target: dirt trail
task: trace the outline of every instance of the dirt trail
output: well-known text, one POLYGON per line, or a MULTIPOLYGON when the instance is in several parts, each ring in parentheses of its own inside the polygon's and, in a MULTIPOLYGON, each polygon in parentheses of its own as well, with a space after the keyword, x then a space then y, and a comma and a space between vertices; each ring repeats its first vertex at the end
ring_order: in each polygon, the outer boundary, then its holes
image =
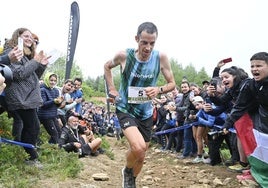
MULTIPOLYGON (((151 188, 160 187, 167 188, 192 187, 196 188, 211 187, 248 187, 248 184, 243 185, 236 180, 236 173, 227 171, 226 166, 214 166, 214 167, 204 164, 193 164, 189 163, 189 160, 180 160, 170 153, 164 153, 155 148, 151 147, 147 154, 145 163, 141 173, 137 180, 137 188, 151 188)), ((125 163, 125 153, 127 149, 127 144, 121 141, 117 141, 116 138, 111 137, 106 137, 116 158, 112 160, 105 155, 100 155, 96 157, 88 157, 80 159, 85 164, 84 169, 77 178, 69 179, 58 182, 51 180, 43 180, 38 183, 41 187, 52 188, 121 188, 121 170, 125 163), (93 174, 97 174, 102 173, 108 176, 109 180, 105 181, 97 181, 92 178, 93 174)))

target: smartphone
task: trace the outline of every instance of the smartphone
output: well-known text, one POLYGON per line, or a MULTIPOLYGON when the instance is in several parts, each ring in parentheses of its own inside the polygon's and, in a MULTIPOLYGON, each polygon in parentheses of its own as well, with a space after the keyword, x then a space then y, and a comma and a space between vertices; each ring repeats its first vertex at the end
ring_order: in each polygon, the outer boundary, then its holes
POLYGON ((210 82, 210 85, 214 86, 215 90, 217 90, 217 81, 212 79, 210 82))
POLYGON ((23 52, 23 39, 20 37, 18 37, 18 46, 19 50, 22 50, 23 52))
POLYGON ((227 63, 232 62, 232 58, 228 58, 221 60, 224 62, 222 63, 227 63))
POLYGON ((209 103, 210 105, 211 102, 209 98, 205 98, 205 103, 209 103))

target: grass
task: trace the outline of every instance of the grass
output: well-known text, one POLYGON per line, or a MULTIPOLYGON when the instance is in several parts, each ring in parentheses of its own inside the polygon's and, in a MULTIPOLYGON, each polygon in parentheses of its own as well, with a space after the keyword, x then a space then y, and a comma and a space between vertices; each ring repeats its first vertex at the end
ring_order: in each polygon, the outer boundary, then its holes
POLYGON ((31 166, 25 165, 24 161, 27 156, 22 147, 17 146, 13 145, 3 144, 2 143, 0 153, 0 164, 1 162, 0 171, 0 176, 1 178, 0 183, 0 187, 34 187, 37 182, 45 178, 52 178, 56 180, 63 180, 69 177, 76 177, 83 168, 82 162, 78 160, 78 155, 75 153, 68 153, 62 149, 59 149, 56 145, 44 144, 37 150, 40 156, 39 159, 44 166, 45 167, 41 170, 31 166))
MULTIPOLYGON (((56 182, 64 180, 70 177, 77 177, 79 173, 83 170, 83 163, 79 159, 77 153, 69 153, 63 150, 64 149, 59 149, 57 145, 49 144, 47 142, 49 137, 42 125, 40 138, 44 143, 37 150, 39 154, 39 160, 45 167, 41 170, 31 166, 25 165, 25 159, 28 158, 27 154, 23 148, 15 145, 7 144, 0 144, 0 187, 8 187, 29 188, 36 187, 37 182, 41 180, 51 178, 56 182)), ((8 139, 13 139, 11 135, 11 131, 12 119, 8 119, 6 113, 0 115, 0 137, 4 137, 8 139)), ((105 137, 102 138, 103 142, 102 147, 106 152, 106 156, 107 155, 112 159, 114 158, 114 154, 110 150, 110 146, 105 137)))
POLYGON ((106 137, 101 137, 102 139, 102 143, 101 148, 105 150, 105 154, 112 160, 114 160, 115 156, 112 150, 111 150, 109 142, 104 138, 106 137))

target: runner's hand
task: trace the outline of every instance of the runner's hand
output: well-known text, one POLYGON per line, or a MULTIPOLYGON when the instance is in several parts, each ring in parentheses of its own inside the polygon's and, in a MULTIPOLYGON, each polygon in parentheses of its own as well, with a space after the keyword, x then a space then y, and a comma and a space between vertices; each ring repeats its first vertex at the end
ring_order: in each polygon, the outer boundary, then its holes
POLYGON ((146 94, 149 98, 153 99, 157 96, 159 92, 159 88, 157 87, 146 87, 144 90, 146 94))

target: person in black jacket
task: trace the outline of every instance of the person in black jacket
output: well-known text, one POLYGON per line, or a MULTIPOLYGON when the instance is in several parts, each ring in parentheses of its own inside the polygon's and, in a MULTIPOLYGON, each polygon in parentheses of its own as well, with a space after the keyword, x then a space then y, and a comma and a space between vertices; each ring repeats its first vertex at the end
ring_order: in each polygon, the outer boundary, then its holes
MULTIPOLYGON (((226 90, 224 94, 219 96, 217 94, 217 88, 211 85, 207 88, 207 92, 210 100, 213 103, 217 106, 225 106, 231 104, 229 103, 235 104, 237 100, 240 91, 243 86, 248 80, 248 74, 242 69, 238 67, 234 66, 233 66, 223 70, 220 75, 220 76, 222 80, 222 84, 225 86, 226 90)), ((229 170, 237 172, 243 172, 241 171, 249 168, 247 159, 245 155, 239 139, 238 140, 236 134, 232 135, 231 135, 232 157, 233 160, 231 166, 228 167, 229 170), (233 164, 237 162, 234 161, 238 159, 239 157, 239 163, 237 164, 233 164)))
POLYGON ((61 136, 60 137, 58 143, 60 148, 63 148, 65 151, 70 152, 74 152, 78 153, 80 157, 87 155, 95 155, 96 152, 99 148, 101 142, 101 138, 95 138, 95 139, 91 141, 86 139, 80 134, 79 133, 79 128, 78 130, 79 124, 79 120, 78 116, 72 115, 70 115, 67 120, 67 125, 62 128, 61 136))
MULTIPOLYGON (((176 106, 176 111, 179 113, 183 113, 183 125, 189 124, 193 122, 189 118, 190 113, 195 113, 196 111, 195 107, 194 106, 191 102, 193 97, 194 97, 194 92, 190 90, 190 83, 186 81, 183 81, 181 84, 181 88, 183 95, 183 102, 182 106, 176 106)), ((195 141, 193 137, 192 127, 189 127, 182 130, 183 132, 183 150, 182 154, 177 156, 177 158, 182 159, 186 159, 184 158, 190 157, 195 155, 197 151, 197 146, 195 141)))
MULTIPOLYGON (((249 114, 251 119, 253 123, 253 127, 242 135, 238 134, 243 137, 245 141, 247 139, 248 143, 242 147, 249 146, 249 143, 255 142, 247 135, 252 135, 254 129, 254 135, 258 135, 258 142, 256 142, 256 147, 253 152, 255 153, 255 158, 257 158, 260 163, 256 163, 249 155, 250 168, 250 172, 261 187, 268 187, 267 168, 267 162, 262 162, 267 160, 267 155, 264 154, 267 153, 267 144, 264 139, 267 139, 268 129, 268 64, 268 52, 260 52, 253 55, 250 60, 251 62, 251 72, 254 77, 244 84, 240 91, 239 95, 235 104, 228 118, 223 126, 225 127, 224 132, 227 133, 228 128, 232 127, 234 123, 247 113, 249 114), (260 141, 263 141, 262 145, 260 141)), ((243 179, 250 178, 248 174, 244 174, 236 177, 243 180, 243 179)), ((250 126, 248 121, 242 125, 245 129, 250 126)))

